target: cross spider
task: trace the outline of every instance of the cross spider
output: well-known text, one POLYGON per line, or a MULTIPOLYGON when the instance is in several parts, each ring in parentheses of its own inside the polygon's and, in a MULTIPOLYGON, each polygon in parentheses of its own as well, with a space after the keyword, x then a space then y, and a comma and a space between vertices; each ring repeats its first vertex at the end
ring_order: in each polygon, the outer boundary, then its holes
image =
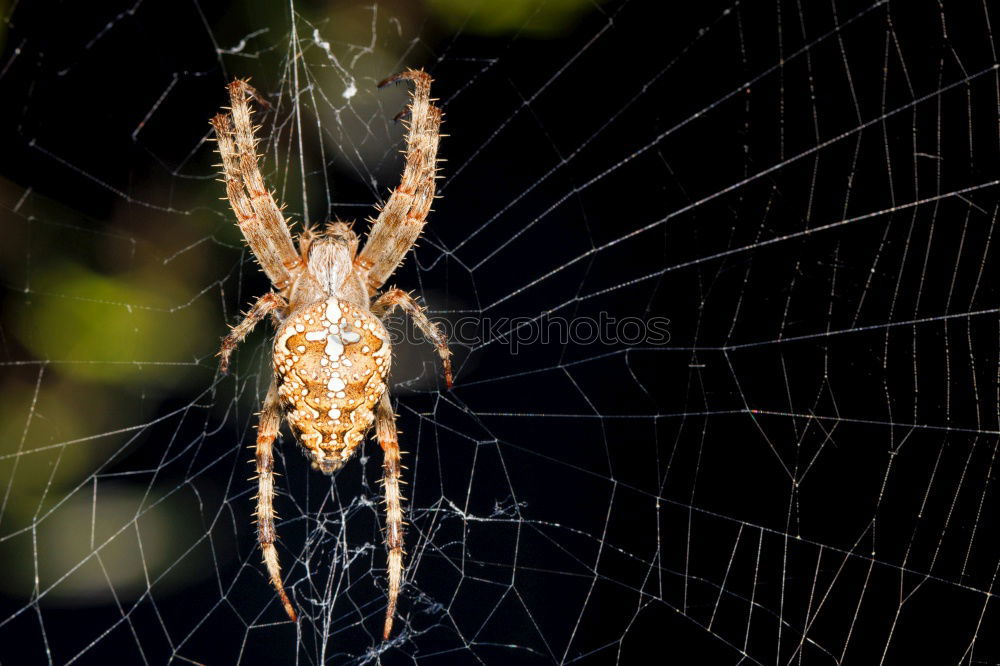
POLYGON ((453 383, 446 337, 407 293, 395 288, 376 295, 419 237, 434 198, 441 111, 430 99, 431 77, 424 71, 411 69, 380 82, 379 88, 406 79, 415 84, 409 111, 406 159, 401 181, 374 218, 367 241, 358 253, 359 239, 346 222, 330 222, 322 232, 307 227, 299 236, 297 250, 280 208, 265 185, 257 164, 256 140, 248 96, 266 103, 245 80, 234 80, 228 87, 231 100, 230 113, 218 113, 213 120, 229 201, 243 235, 275 290, 260 297, 239 324, 224 338, 220 351, 222 372, 227 370, 231 353, 260 320, 270 315, 276 330, 273 351, 274 375, 260 413, 255 457, 258 487, 256 518, 259 543, 270 579, 289 617, 295 622, 297 614, 283 587, 276 548, 272 447, 284 415, 313 468, 329 475, 341 468, 353 455, 373 423, 384 454, 383 471, 389 591, 383 638, 390 636, 403 569, 403 514, 400 490, 400 454, 394 415, 386 387, 391 358, 390 340, 381 320, 397 305, 409 314, 440 354, 448 387, 453 383))

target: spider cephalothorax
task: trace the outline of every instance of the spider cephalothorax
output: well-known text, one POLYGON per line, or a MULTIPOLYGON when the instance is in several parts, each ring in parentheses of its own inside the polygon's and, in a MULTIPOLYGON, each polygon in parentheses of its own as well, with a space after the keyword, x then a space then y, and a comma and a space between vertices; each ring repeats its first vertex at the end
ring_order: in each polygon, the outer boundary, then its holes
POLYGON ((384 455, 383 467, 388 559, 389 597, 383 633, 386 639, 391 631, 402 574, 403 522, 400 490, 400 456, 394 416, 386 385, 391 362, 391 344, 381 320, 396 305, 406 311, 437 349, 444 365, 446 384, 451 385, 450 353, 444 335, 409 295, 397 288, 379 292, 419 236, 433 200, 441 112, 429 100, 431 78, 423 71, 409 70, 384 81, 380 86, 406 79, 416 84, 409 110, 406 163, 401 181, 379 212, 363 248, 349 224, 332 221, 321 233, 308 228, 299 236, 297 249, 277 203, 266 188, 257 164, 255 128, 251 123, 248 95, 263 100, 244 80, 230 83, 231 114, 219 114, 212 120, 221 153, 228 197, 244 236, 275 289, 258 299, 243 321, 222 341, 221 366, 225 372, 232 351, 260 320, 270 315, 277 329, 273 351, 274 377, 260 413, 255 462, 258 475, 257 518, 259 541, 270 578, 290 618, 297 620, 296 612, 283 587, 275 544, 273 446, 283 415, 314 468, 330 475, 350 459, 374 423, 384 455))

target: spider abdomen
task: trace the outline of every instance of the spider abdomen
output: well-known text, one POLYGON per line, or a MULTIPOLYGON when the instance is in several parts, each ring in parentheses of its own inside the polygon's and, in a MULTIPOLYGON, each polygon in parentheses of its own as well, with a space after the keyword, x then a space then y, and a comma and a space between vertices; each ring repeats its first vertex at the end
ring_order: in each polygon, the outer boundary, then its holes
POLYGON ((327 473, 335 472, 351 457, 374 421, 374 409, 386 389, 386 382, 391 360, 391 348, 388 335, 382 323, 369 312, 335 297, 295 310, 286 320, 275 337, 274 362, 279 394, 290 426, 315 468, 327 473))

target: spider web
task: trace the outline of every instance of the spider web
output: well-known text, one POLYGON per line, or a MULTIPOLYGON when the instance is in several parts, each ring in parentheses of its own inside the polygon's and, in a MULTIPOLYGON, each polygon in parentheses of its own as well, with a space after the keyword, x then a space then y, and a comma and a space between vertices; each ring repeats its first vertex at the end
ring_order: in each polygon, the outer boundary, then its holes
POLYGON ((144 0, 93 5, 0 4, 0 218, 3 222, 0 402, 0 660, 4 663, 636 663, 650 649, 669 662, 765 664, 1000 663, 994 592, 1000 560, 995 463, 1000 436, 1000 334, 995 250, 1000 102, 993 8, 986 2, 707 2, 653 13, 652 2, 408 3, 172 4, 144 0), (439 199, 421 243, 390 282, 415 293, 451 331, 457 386, 446 392, 434 349, 399 320, 392 383, 409 486, 406 577, 394 636, 380 641, 386 590, 378 446, 371 443, 333 479, 311 472, 286 432, 278 446, 279 554, 301 622, 287 621, 264 574, 254 535, 250 454, 256 411, 270 379, 266 329, 242 345, 230 376, 218 375, 215 353, 223 331, 268 285, 243 244, 222 196, 207 120, 224 102, 224 82, 249 75, 272 107, 259 115, 265 175, 296 226, 367 217, 401 173, 403 88, 376 92, 375 82, 409 65, 430 70, 446 117, 439 199))

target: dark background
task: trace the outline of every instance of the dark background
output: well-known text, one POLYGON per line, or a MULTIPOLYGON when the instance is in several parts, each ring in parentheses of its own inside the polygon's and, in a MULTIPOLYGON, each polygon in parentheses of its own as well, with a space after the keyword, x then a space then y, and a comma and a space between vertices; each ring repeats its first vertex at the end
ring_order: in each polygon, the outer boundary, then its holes
POLYGON ((526 3, 300 3, 293 23, 287 5, 24 2, 6 7, 0 64, 0 221, 2 228, 0 527, 0 661, 7 663, 637 663, 646 649, 669 663, 1000 663, 993 592, 999 561, 994 465, 1000 427, 995 228, 1000 95, 989 5, 958 2, 526 3), (385 594, 377 446, 333 479, 314 474, 284 437, 279 532, 287 586, 304 616, 298 627, 288 623, 263 575, 253 533, 249 453, 257 406, 269 380, 265 329, 242 346, 232 375, 219 376, 214 355, 226 324, 268 287, 239 238, 218 183, 207 121, 225 102, 224 83, 247 75, 275 108, 261 117, 265 174, 295 223, 364 218, 399 177, 402 128, 390 121, 406 101, 402 89, 376 93, 374 82, 406 66, 426 66, 446 114, 440 195, 423 241, 393 279, 451 326, 472 317, 484 337, 455 343, 456 388, 446 392, 431 346, 399 344, 392 387, 409 468, 408 576, 393 641, 379 641, 385 594), (511 341, 557 320, 669 318, 670 341, 511 341))

